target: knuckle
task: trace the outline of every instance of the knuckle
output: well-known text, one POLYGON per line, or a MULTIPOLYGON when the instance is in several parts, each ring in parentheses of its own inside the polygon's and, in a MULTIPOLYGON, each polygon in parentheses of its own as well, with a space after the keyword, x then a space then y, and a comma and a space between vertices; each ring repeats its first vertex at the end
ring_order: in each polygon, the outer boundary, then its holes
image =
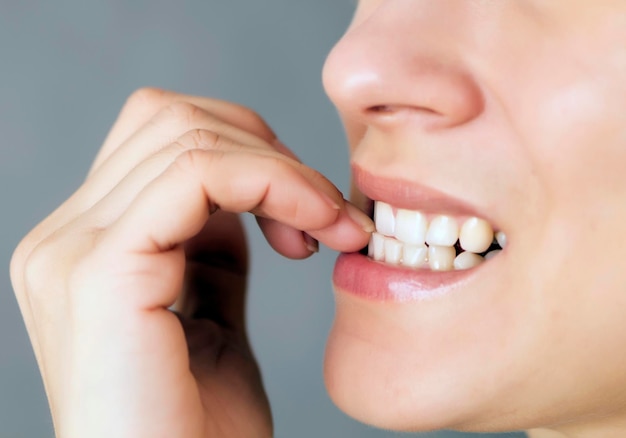
POLYGON ((193 129, 186 132, 183 136, 179 138, 178 142, 184 144, 186 149, 196 149, 207 150, 218 149, 220 144, 223 142, 222 137, 218 134, 212 131, 203 129, 193 129))
POLYGON ((191 103, 183 101, 177 101, 169 104, 164 109, 165 116, 178 125, 185 127, 189 127, 198 126, 207 116, 206 112, 201 108, 191 103))
POLYGON ((56 237, 52 236, 44 239, 35 246, 28 254, 24 255, 21 261, 20 266, 16 268, 20 271, 24 283, 22 289, 24 294, 33 295, 37 295, 44 292, 52 281, 53 277, 57 275, 57 266, 61 258, 58 250, 59 246, 56 237))
POLYGON ((148 87, 144 87, 136 90, 129 96, 124 107, 125 110, 131 113, 149 111, 155 111, 159 108, 162 107, 166 99, 167 91, 158 88, 148 87))
POLYGON ((23 286, 24 278, 29 266, 29 262, 33 257, 33 252, 40 249, 43 242, 53 233, 45 226, 46 220, 38 225, 25 236, 18 244, 15 248, 11 256, 10 263, 10 274, 11 280, 16 289, 23 286))
POLYGON ((181 171, 184 174, 195 173, 200 165, 199 162, 201 159, 199 155, 202 151, 198 149, 189 148, 179 155, 178 155, 174 163, 177 169, 181 171))
POLYGON ((173 150, 176 155, 176 159, 181 159, 181 155, 183 155, 189 151, 195 149, 203 149, 203 141, 209 141, 212 139, 207 139, 208 135, 203 133, 201 133, 199 129, 192 129, 194 130, 188 131, 179 137, 167 148, 173 150))
POLYGON ((210 150, 214 151, 231 149, 235 148, 235 143, 227 138, 216 132, 206 129, 193 129, 188 131, 176 141, 180 145, 179 147, 184 150, 193 149, 210 150))
POLYGON ((93 274, 99 271, 100 265, 93 263, 94 247, 101 229, 97 228, 89 230, 82 230, 78 233, 73 232, 69 233, 60 230, 39 242, 25 258, 22 269, 23 285, 19 293, 26 297, 34 308, 43 309, 53 301, 60 303, 70 298, 67 294, 72 291, 70 284, 93 284, 102 278, 93 274))
POLYGON ((241 122, 246 126, 253 132, 257 133, 261 137, 267 139, 271 139, 275 138, 275 134, 264 119, 255 111, 247 107, 240 106, 239 109, 241 122))
POLYGON ((13 252, 10 262, 10 275, 16 294, 21 288, 17 286, 21 283, 21 279, 23 279, 27 260, 29 255, 32 251, 33 245, 29 236, 27 236, 19 243, 13 252))
POLYGON ((217 168, 219 168, 219 161, 223 156, 223 152, 219 151, 206 150, 197 148, 195 149, 188 149, 180 154, 175 160, 174 164, 178 171, 179 171, 186 175, 192 174, 196 174, 200 175, 212 172, 217 168))

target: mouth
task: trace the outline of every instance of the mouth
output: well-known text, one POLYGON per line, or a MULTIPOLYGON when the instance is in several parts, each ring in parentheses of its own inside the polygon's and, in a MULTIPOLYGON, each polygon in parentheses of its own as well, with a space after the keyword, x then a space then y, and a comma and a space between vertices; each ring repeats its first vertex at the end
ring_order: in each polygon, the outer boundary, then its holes
POLYGON ((502 231, 494 231, 494 227, 486 220, 475 216, 467 217, 459 217, 443 214, 427 214, 421 211, 396 208, 384 201, 373 201, 376 230, 372 235, 366 253, 372 260, 396 266, 401 266, 413 269, 429 269, 435 271, 466 270, 474 268, 498 255, 506 245, 506 234, 502 231))
POLYGON ((364 198, 362 204, 375 222, 376 230, 372 235, 368 246, 359 253, 339 255, 333 277, 336 288, 370 299, 388 301, 412 301, 436 297, 457 289, 465 282, 497 264, 507 245, 507 234, 494 222, 470 205, 436 190, 407 181, 383 178, 371 174, 355 166, 353 170, 356 187, 364 198))

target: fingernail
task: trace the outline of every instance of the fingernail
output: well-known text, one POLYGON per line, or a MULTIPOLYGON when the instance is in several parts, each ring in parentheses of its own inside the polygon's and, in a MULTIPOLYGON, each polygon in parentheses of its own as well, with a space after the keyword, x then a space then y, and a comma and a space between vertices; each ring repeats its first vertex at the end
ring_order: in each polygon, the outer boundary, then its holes
POLYGON ((371 233, 375 231, 375 226, 373 221, 362 211, 352 204, 346 202, 345 204, 347 213, 349 217, 367 233, 371 233))
POLYGON ((313 253, 318 253, 319 251, 319 242, 308 234, 309 233, 303 232, 302 232, 305 245, 307 249, 313 253))

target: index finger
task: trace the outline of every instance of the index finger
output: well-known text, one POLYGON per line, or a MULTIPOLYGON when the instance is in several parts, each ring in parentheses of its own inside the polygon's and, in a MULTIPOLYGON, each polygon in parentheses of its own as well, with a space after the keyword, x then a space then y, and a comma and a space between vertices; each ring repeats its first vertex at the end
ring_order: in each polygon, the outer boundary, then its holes
MULTIPOLYGON (((329 187, 325 190, 315 185, 291 164, 283 160, 272 157, 233 152, 194 150, 185 153, 159 177, 150 183, 137 197, 131 206, 103 235, 100 248, 107 253, 116 252, 116 266, 124 266, 131 270, 132 263, 127 263, 128 259, 135 260, 138 256, 146 259, 141 263, 142 275, 157 278, 162 272, 147 272, 160 264, 146 262, 153 257, 158 258, 177 248, 200 232, 216 207, 235 213, 259 210, 265 215, 295 228, 303 230, 320 230, 335 227, 351 230, 353 240, 364 246, 368 239, 368 233, 346 215, 342 197, 336 200, 331 192, 336 189, 329 187)), ((173 289, 156 291, 148 297, 149 301, 140 304, 143 308, 168 307, 175 301, 180 291, 173 289)))

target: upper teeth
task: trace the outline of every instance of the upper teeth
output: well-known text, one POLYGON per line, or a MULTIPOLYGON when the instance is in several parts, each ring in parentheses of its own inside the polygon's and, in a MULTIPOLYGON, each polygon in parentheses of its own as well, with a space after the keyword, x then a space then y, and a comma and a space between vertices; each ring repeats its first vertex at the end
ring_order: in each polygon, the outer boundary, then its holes
POLYGON ((506 235, 501 231, 495 234, 491 225, 483 219, 472 217, 464 221, 460 226, 456 218, 445 215, 434 216, 429 222, 426 215, 418 211, 402 209, 396 210, 389 204, 377 200, 375 204, 375 222, 377 231, 372 236, 369 247, 369 255, 376 260, 412 267, 428 266, 434 270, 468 269, 482 263, 484 257, 477 255, 486 252, 496 240, 503 249, 506 244, 506 235), (457 255, 455 248, 457 241, 464 251, 457 255))

